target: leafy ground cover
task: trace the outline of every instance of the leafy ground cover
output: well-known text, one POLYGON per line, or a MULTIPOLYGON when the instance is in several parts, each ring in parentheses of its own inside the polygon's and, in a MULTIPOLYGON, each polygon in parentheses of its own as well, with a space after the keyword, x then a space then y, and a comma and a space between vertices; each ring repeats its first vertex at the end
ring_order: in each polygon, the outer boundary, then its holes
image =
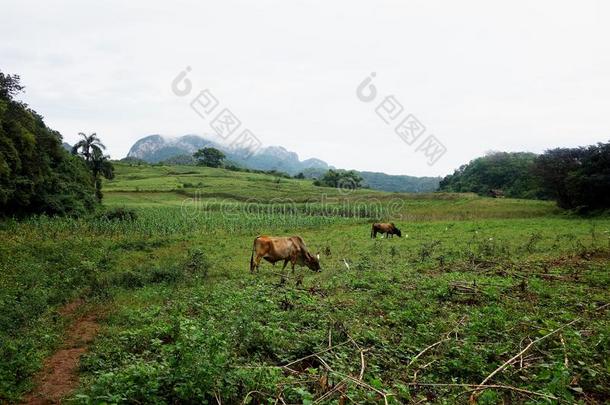
POLYGON ((103 216, 91 218, 38 218, 0 223, 0 398, 12 403, 31 388, 32 376, 61 341, 67 324, 57 308, 80 297, 93 306, 105 307, 100 333, 80 362, 81 384, 71 399, 80 403, 175 403, 351 403, 468 403, 524 403, 557 402, 604 403, 610 395, 610 324, 606 305, 610 302, 610 218, 575 218, 558 213, 549 202, 483 198, 461 194, 401 195, 364 190, 350 195, 332 189, 331 207, 341 207, 360 193, 365 202, 377 197, 384 208, 398 199, 404 201, 391 218, 402 230, 403 238, 370 240, 371 210, 348 216, 351 208, 327 211, 319 206, 304 214, 306 199, 315 199, 316 189, 308 183, 283 178, 278 185, 268 176, 199 169, 202 181, 213 182, 207 171, 225 180, 215 186, 231 197, 203 197, 197 206, 197 187, 156 186, 168 174, 146 166, 136 181, 134 168, 124 167, 113 185, 108 184, 105 193, 107 206, 134 210, 136 216, 121 220, 103 216), (301 234, 312 251, 321 253, 322 273, 301 269, 283 279, 280 266, 263 265, 259 274, 249 274, 248 265, 254 236, 262 234, 301 234), (273 197, 294 193, 282 187, 304 189, 295 200, 296 212, 276 209, 286 201, 271 201, 273 197), (230 176, 259 176, 270 183, 260 189, 230 176), (254 194, 261 200, 252 205, 246 201, 254 194), (137 192, 130 182, 141 181, 137 192))

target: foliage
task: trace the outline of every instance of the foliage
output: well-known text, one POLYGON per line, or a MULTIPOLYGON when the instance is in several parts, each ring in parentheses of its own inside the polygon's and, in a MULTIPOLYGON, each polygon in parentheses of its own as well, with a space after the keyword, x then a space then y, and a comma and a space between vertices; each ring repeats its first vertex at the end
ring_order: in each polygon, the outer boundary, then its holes
POLYGON ((93 181, 84 163, 68 154, 63 148, 61 134, 48 128, 44 123, 42 117, 22 103, 14 100, 13 96, 23 89, 19 82, 19 76, 0 74, 0 216, 23 216, 35 213, 81 215, 95 208, 93 181))
POLYGON ((121 159, 120 158, 119 162, 132 165, 148 165, 148 162, 145 161, 141 159, 133 157, 126 157, 121 159))
POLYGON ((16 95, 24 91, 25 87, 20 84, 20 76, 18 75, 5 74, 0 71, 0 98, 4 100, 11 100, 16 95))
POLYGON ((160 162, 158 162, 162 165, 193 165, 197 163, 197 161, 192 155, 182 154, 184 155, 179 155, 168 158, 160 162))
POLYGON ((215 148, 209 147, 205 147, 207 148, 200 149, 192 155, 197 160, 199 165, 216 168, 221 166, 225 158, 225 154, 219 150, 215 148))
POLYGON ((111 179, 114 177, 114 169, 109 157, 102 152, 106 147, 95 133, 88 135, 81 132, 79 134, 83 139, 76 143, 72 148, 72 154, 82 156, 91 171, 94 181, 96 199, 101 202, 103 196, 102 191, 102 178, 111 179))
POLYGON ((105 156, 100 152, 94 151, 88 164, 92 173, 94 180, 96 196, 99 202, 101 201, 103 196, 102 191, 102 177, 110 180, 114 178, 114 167, 110 160, 109 161, 109 156, 105 156))
POLYGON ((83 138, 72 146, 72 153, 75 155, 80 155, 84 158, 86 162, 90 162, 93 158, 94 155, 103 156, 103 152, 106 148, 99 138, 96 133, 94 133, 87 135, 81 132, 77 134, 83 138))
POLYGON ((189 251, 187 260, 184 265, 185 270, 191 277, 200 273, 203 277, 207 277, 209 271, 210 265, 209 261, 204 252, 201 248, 196 248, 189 251))
MULTIPOLYGON (((548 201, 479 198, 475 195, 446 193, 399 195, 359 189, 345 196, 340 190, 315 188, 310 182, 260 174, 190 166, 135 166, 116 164, 116 179, 105 181, 105 206, 138 213, 132 220, 112 220, 102 217, 39 217, 0 221, 0 402, 17 402, 30 385, 45 356, 60 345, 66 322, 59 309, 78 297, 100 307, 101 332, 80 362, 80 387, 69 399, 77 403, 282 403, 344 403, 383 403, 382 394, 387 393, 389 403, 447 403, 467 401, 463 386, 416 386, 411 384, 476 384, 531 341, 575 319, 581 319, 534 347, 527 355, 494 377, 494 382, 558 397, 568 403, 602 400, 608 396, 610 328, 607 311, 598 308, 609 301, 610 221, 606 216, 586 219, 564 215, 548 201), (300 268, 281 284, 280 267, 264 262, 259 273, 251 275, 247 269, 254 236, 301 234, 312 252, 321 251, 321 274, 300 268), (403 230, 403 238, 370 240, 370 210, 351 216, 357 202, 394 208, 391 219, 403 230), (201 190, 177 188, 186 182, 202 183, 201 190), (282 197, 291 197, 296 203, 278 203, 282 197), (327 200, 316 200, 322 190, 327 200), (463 293, 455 285, 468 287, 463 293)), ((508 390, 487 389, 478 402, 531 403, 527 395, 508 390)))
POLYGON ((330 187, 350 190, 354 190, 362 187, 363 179, 356 171, 352 170, 348 171, 342 170, 336 170, 330 169, 319 179, 314 181, 314 185, 319 186, 330 187))
POLYGON ((357 173, 363 178, 363 182, 366 187, 374 189, 396 192, 431 192, 438 189, 440 178, 438 177, 419 177, 403 175, 389 175, 384 173, 361 171, 357 173))
POLYGON ((133 221, 137 219, 137 213, 134 209, 130 209, 123 207, 116 207, 107 210, 99 215, 98 217, 102 219, 110 220, 129 221, 133 221))
POLYGON ((532 170, 537 154, 522 152, 495 152, 473 160, 467 164, 462 166, 453 173, 442 179, 439 185, 439 190, 451 192, 474 192, 480 195, 488 196, 494 190, 501 190, 505 196, 513 198, 540 198, 544 195, 532 170))
MULTIPOLYGON (((298 231, 312 248, 330 247, 323 257, 324 273, 296 270, 303 276, 302 287, 292 282, 278 287, 277 269, 266 263, 258 275, 248 275, 247 256, 255 231, 244 228, 228 234, 230 229, 218 224, 204 232, 176 227, 174 232, 160 236, 145 207, 136 221, 124 223, 124 230, 94 230, 87 221, 79 221, 77 229, 66 226, 67 219, 52 219, 48 224, 9 223, 5 232, 14 234, 14 226, 31 236, 8 242, 13 256, 44 236, 55 234, 44 254, 74 242, 75 235, 87 234, 91 241, 106 241, 91 252, 93 259, 87 266, 112 297, 112 309, 102 332, 81 363, 83 374, 82 387, 73 399, 81 403, 116 402, 124 398, 144 403, 205 402, 241 403, 252 390, 252 402, 265 402, 281 396, 288 404, 321 397, 349 375, 358 376, 361 367, 360 350, 364 350, 365 365, 363 383, 392 394, 396 404, 427 396, 429 402, 440 403, 465 391, 460 387, 409 387, 413 380, 424 383, 477 383, 518 350, 520 340, 532 340, 581 315, 587 320, 562 331, 563 345, 558 335, 537 347, 521 366, 515 364, 494 382, 554 395, 573 402, 588 396, 607 396, 605 354, 610 339, 607 315, 595 312, 595 302, 607 302, 610 279, 605 274, 609 241, 592 236, 589 221, 559 218, 422 222, 409 225, 409 238, 371 241, 368 237, 368 223, 352 220, 339 226, 302 228, 298 231), (458 280, 476 282, 479 292, 471 297, 451 292, 450 286, 458 280), (321 350, 320 360, 300 361, 290 367, 298 373, 294 375, 281 366, 321 350), (423 349, 447 337, 451 338, 414 359, 423 349), (345 258, 353 265, 349 270, 332 258, 345 258), (197 278, 203 268, 207 269, 207 278, 197 278), (196 246, 216 246, 207 252, 196 246), (578 259, 582 253, 590 255, 588 260, 578 259), (548 274, 535 275, 546 266, 548 274), (527 241, 536 234, 537 244, 527 241), (527 286, 522 287, 523 276, 528 278, 527 286), (328 351, 329 334, 333 349, 328 351), (442 268, 438 258, 446 258, 442 268)), ((355 383, 348 383, 344 390, 330 395, 329 404, 344 394, 357 402, 380 402, 379 394, 355 383)), ((508 403, 524 403, 528 397, 509 391, 490 391, 481 398, 496 397, 508 403)), ((610 229, 608 218, 595 221, 598 231, 610 229)), ((33 336, 27 340, 38 349, 42 339, 33 336)), ((74 248, 82 256, 88 248, 84 242, 74 248)), ((269 227, 273 233, 282 232, 282 224, 269 227)), ((178 220, 168 210, 162 217, 178 220)))
POLYGON ((578 148, 559 148, 547 151, 536 160, 534 171, 539 178, 543 188, 557 203, 560 207, 585 211, 610 208, 610 142, 578 148))

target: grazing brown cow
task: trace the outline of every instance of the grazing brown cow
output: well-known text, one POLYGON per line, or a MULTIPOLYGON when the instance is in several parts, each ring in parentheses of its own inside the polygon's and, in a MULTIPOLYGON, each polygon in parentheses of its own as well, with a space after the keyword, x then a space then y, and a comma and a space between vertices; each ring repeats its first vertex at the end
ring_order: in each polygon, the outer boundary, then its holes
POLYGON ((250 271, 253 272, 258 269, 262 258, 274 264, 279 261, 284 260, 284 264, 282 269, 283 271, 290 260, 293 272, 296 264, 304 265, 314 271, 320 271, 319 254, 316 256, 311 255, 305 245, 304 241, 300 236, 282 237, 259 236, 253 241, 253 246, 250 264, 250 271))
POLYGON ((371 231, 371 238, 376 238, 377 233, 385 234, 386 238, 389 237, 393 237, 393 235, 397 235, 401 238, 401 231, 392 223, 373 223, 371 231))

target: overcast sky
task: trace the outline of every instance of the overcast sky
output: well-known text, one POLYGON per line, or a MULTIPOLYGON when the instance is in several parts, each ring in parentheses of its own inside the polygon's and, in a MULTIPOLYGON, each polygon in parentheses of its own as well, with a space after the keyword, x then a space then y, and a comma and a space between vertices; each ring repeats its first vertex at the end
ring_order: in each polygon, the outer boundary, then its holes
POLYGON ((0 15, 0 71, 20 74, 27 93, 20 97, 45 117, 47 125, 61 132, 67 142, 73 143, 78 132, 98 132, 113 158, 123 158, 136 140, 148 134, 176 135, 213 133, 208 121, 189 108, 189 103, 202 89, 209 89, 223 107, 229 108, 266 146, 281 145, 298 153, 301 158, 318 157, 337 167, 415 175, 442 175, 489 150, 540 152, 550 147, 583 145, 610 140, 610 2, 604 1, 367 1, 149 1, 21 1, 3 2, 0 15), (426 127, 426 132, 410 146, 393 132, 397 122, 411 113, 426 127), (375 112, 376 106, 390 94, 405 108, 402 114, 387 125, 375 112), (431 134, 446 147, 446 152, 432 167, 418 145, 431 134), (171 92, 171 82, 189 65, 192 94, 181 97, 171 92), (373 71, 377 99, 367 103, 356 97, 356 88, 373 71))

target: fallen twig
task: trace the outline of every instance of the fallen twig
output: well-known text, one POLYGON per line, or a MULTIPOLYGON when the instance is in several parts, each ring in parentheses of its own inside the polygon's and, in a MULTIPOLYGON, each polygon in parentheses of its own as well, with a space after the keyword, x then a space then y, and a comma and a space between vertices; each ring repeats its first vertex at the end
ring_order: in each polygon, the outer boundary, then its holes
POLYGON ((365 365, 364 350, 360 350, 361 366, 361 368, 359 376, 359 380, 363 381, 362 380, 364 373, 365 369, 365 365))
POLYGON ((406 367, 407 369, 420 357, 429 350, 437 346, 442 343, 451 339, 450 337, 447 337, 430 345, 425 348, 414 357, 413 357, 409 363, 406 367))
POLYGON ((456 334, 456 339, 457 337, 457 328, 461 325, 462 325, 464 321, 466 318, 466 316, 463 316, 453 329, 446 333, 445 338, 438 341, 432 344, 425 348, 414 357, 411 360, 406 367, 407 369, 420 357, 429 350, 433 348, 446 341, 451 340, 451 334, 455 332, 456 334))
POLYGON ((418 368, 415 372, 413 378, 412 382, 416 382, 418 373, 422 370, 426 368, 436 361, 438 361, 435 359, 418 368))
MULTIPOLYGON (((411 386, 419 386, 442 387, 463 387, 467 388, 471 387, 475 387, 472 391, 477 391, 481 389, 503 389, 536 396, 543 397, 549 399, 556 400, 560 400, 560 399, 550 394, 542 393, 502 384, 490 384, 481 386, 477 384, 457 383, 418 383, 415 382, 411 383, 406 383, 406 385, 411 386)), ((465 393, 469 393, 471 391, 466 391, 465 393)))
POLYGON ((345 384, 345 382, 349 379, 345 378, 336 385, 330 390, 325 393, 314 401, 314 403, 318 403, 326 399, 332 395, 335 392, 341 389, 345 384))
POLYGON ((387 394, 366 383, 363 382, 352 376, 341 373, 336 371, 331 371, 334 373, 338 375, 348 379, 352 381, 356 384, 373 391, 377 393, 382 396, 384 400, 384 404, 387 405, 388 401, 387 396, 392 394, 387 394))
POLYGON ((567 369, 569 366, 569 361, 568 361, 566 345, 562 334, 560 333, 559 335, 561 343, 562 343, 564 354, 564 365, 567 369))
POLYGON ((318 355, 329 351, 337 347, 344 345, 350 341, 345 341, 330 347, 329 347, 320 351, 303 357, 288 363, 280 367, 287 368, 291 365, 298 363, 309 358, 318 356, 318 355))
POLYGON ((242 402, 242 404, 246 404, 248 399, 252 394, 257 393, 263 395, 267 395, 269 394, 256 390, 252 390, 247 393, 242 402))
MULTIPOLYGON (((526 352, 533 346, 539 342, 551 336, 567 327, 572 325, 577 322, 583 319, 582 317, 578 317, 567 323, 566 323, 545 335, 530 342, 527 346, 514 356, 512 357, 497 368, 490 374, 479 384, 479 388, 475 389, 471 396, 470 395, 469 402, 475 405, 477 397, 485 388, 480 388, 483 386, 492 378, 498 373, 505 369, 509 365, 521 356, 526 352)), ((610 303, 595 309, 596 312, 610 305, 610 303)))

